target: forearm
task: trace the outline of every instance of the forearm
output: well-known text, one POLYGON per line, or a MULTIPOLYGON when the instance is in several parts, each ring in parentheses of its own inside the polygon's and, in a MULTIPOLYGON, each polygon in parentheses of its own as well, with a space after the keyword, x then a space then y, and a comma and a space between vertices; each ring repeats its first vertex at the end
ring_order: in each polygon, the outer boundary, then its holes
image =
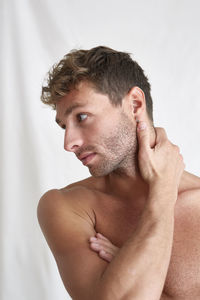
POLYGON ((165 193, 164 196, 160 189, 156 189, 151 192, 146 206, 137 225, 137 227, 110 263, 103 274, 99 286, 98 294, 100 299, 108 300, 112 299, 121 300, 147 300, 154 300, 159 299, 162 292, 169 264, 171 253, 173 239, 174 221, 174 205, 169 203, 175 203, 176 193, 172 192, 165 193), (174 197, 174 201, 170 198, 174 197))

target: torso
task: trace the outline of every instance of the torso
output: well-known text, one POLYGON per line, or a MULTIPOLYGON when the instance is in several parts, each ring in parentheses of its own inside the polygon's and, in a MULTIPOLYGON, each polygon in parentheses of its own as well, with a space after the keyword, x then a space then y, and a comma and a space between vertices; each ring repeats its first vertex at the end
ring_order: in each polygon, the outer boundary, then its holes
MULTIPOLYGON (((170 299, 177 300, 200 300, 200 212, 200 179, 192 174, 187 173, 188 179, 187 187, 179 195, 175 209, 175 217, 174 238, 171 259, 162 295, 160 300, 166 300, 170 299)), ((95 193, 95 197, 84 199, 84 207, 88 207, 88 211, 94 211, 96 219, 95 230, 106 236, 112 243, 118 247, 122 247, 124 243, 132 233, 137 224, 140 216, 140 212, 135 212, 126 205, 125 205, 114 196, 105 193, 101 185, 93 179, 89 178, 80 182, 70 185, 73 186, 83 186, 91 189, 92 193, 95 193)))

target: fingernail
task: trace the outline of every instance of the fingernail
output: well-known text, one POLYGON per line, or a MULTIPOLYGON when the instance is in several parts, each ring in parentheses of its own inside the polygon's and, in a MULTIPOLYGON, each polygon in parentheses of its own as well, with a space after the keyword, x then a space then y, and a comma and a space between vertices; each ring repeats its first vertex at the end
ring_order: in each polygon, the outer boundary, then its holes
POLYGON ((140 130, 144 130, 147 126, 145 122, 142 121, 138 123, 138 129, 140 130))
POLYGON ((91 246, 94 248, 99 250, 100 249, 100 245, 96 243, 92 243, 91 246))
POLYGON ((97 241, 97 238, 93 237, 90 237, 90 241, 97 241))

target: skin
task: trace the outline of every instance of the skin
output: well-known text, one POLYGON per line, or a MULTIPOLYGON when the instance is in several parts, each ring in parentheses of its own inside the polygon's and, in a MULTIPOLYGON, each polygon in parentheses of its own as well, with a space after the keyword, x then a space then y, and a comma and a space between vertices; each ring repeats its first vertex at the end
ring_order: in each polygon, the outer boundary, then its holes
POLYGON ((93 251, 97 252, 99 256, 103 259, 108 262, 111 262, 113 258, 117 253, 119 249, 119 248, 111 243, 112 242, 100 233, 97 233, 95 237, 91 237, 89 241, 90 241, 90 246, 93 251))
MULTIPOLYGON (((81 82, 76 91, 72 90, 69 94, 62 98, 56 107, 57 114, 56 119, 64 120, 58 124, 65 130, 64 149, 67 151, 73 152, 78 156, 85 152, 98 152, 100 157, 97 165, 89 164, 88 167, 91 174, 94 177, 106 176, 106 182, 110 190, 114 190, 117 196, 123 195, 123 200, 125 197, 127 202, 131 201, 128 195, 133 186, 137 186, 138 191, 147 189, 147 186, 140 174, 138 169, 137 158, 138 142, 137 144, 136 131, 137 121, 142 118, 149 127, 151 136, 150 141, 151 148, 155 143, 155 132, 146 112, 146 105, 143 91, 137 87, 131 89, 125 98, 120 109, 112 106, 109 100, 108 96, 100 94, 95 92, 92 85, 87 82, 81 82), (71 116, 67 119, 63 117, 63 113, 66 109, 69 102, 74 102, 76 101, 85 104, 82 117, 84 121, 90 116, 89 124, 81 126, 74 123, 76 113, 80 113, 80 109, 75 110, 71 116), (112 123, 110 120, 112 114, 112 123), (95 136, 95 140, 91 137, 95 136)), ((119 248, 111 243, 108 239, 98 232, 95 237, 90 238, 90 245, 92 250, 97 252, 101 258, 109 262, 112 260, 119 248)), ((137 205, 144 205, 139 197, 140 201, 137 205)))
POLYGON ((150 130, 150 146, 153 147, 155 143, 155 131, 150 120, 146 112, 146 105, 143 91, 137 87, 132 88, 123 100, 121 107, 114 107, 107 96, 96 92, 91 84, 87 82, 81 82, 77 89, 72 91, 65 96, 57 103, 56 108, 57 113, 56 118, 60 120, 59 125, 65 130, 64 143, 64 149, 70 152, 74 152, 77 157, 86 152, 97 152, 96 157, 87 166, 92 176, 98 178, 103 178, 106 189, 114 191, 115 195, 130 204, 133 201, 130 193, 134 187, 138 192, 138 201, 134 204, 140 206, 142 202, 141 196, 139 191, 145 191, 142 196, 146 197, 148 188, 147 184, 142 177, 138 169, 137 154, 138 142, 137 144, 136 130, 137 120, 142 120, 146 123, 150 130), (75 102, 80 102, 86 106, 74 110, 71 115, 65 117, 64 113, 67 107, 75 102), (85 120, 80 121, 80 112, 85 120))
MULTIPOLYGON (((92 177, 81 182, 81 184, 94 190, 99 190, 106 195, 111 195, 124 206, 128 207, 128 211, 133 211, 137 216, 144 209, 148 196, 148 184, 145 180, 145 174, 140 174, 140 167, 137 156, 138 146, 136 130, 137 121, 143 121, 147 124, 150 136, 149 141, 150 148, 153 148, 156 142, 156 134, 151 122, 146 112, 146 107, 144 94, 142 90, 134 86, 124 98, 121 107, 113 107, 110 102, 108 96, 96 92, 91 84, 87 82, 82 82, 77 88, 59 100, 56 106, 57 118, 61 127, 65 129, 64 140, 64 150, 72 152, 78 157, 85 152, 95 152, 96 155, 87 165, 92 177), (64 113, 69 106, 77 101, 83 103, 84 107, 75 109, 67 118, 64 113)), ((188 269, 186 259, 181 260, 182 257, 186 257, 192 251, 189 247, 189 243, 182 243, 191 236, 196 243, 197 239, 196 234, 192 235, 194 224, 198 228, 200 224, 198 215, 193 214, 189 215, 186 205, 189 202, 192 209, 196 212, 200 211, 200 208, 197 200, 200 196, 200 179, 197 177, 184 171, 182 175, 178 189, 178 198, 175 210, 176 221, 175 240, 175 247, 172 252, 172 267, 170 268, 169 285, 173 285, 174 278, 172 276, 175 272, 174 267, 176 260, 180 258, 180 264, 178 261, 178 266, 185 267, 179 274, 187 274, 183 282, 188 282, 190 269, 188 269), (186 233, 188 228, 190 228, 190 232, 186 233)), ((101 231, 96 234, 97 241, 92 236, 89 241, 91 250, 99 255, 99 257, 110 263, 119 249, 116 244, 111 242, 106 236, 102 236, 101 231)), ((112 205, 108 201, 107 209, 113 210, 112 205)), ((80 182, 70 185, 72 187, 80 184, 80 182)), ((198 248, 197 242, 193 248, 194 249, 198 248)), ((196 255, 196 266, 199 261, 196 255)), ((191 281, 194 282, 194 278, 190 275, 191 281)), ((118 245, 121 244, 119 235, 118 245)))
MULTIPOLYGON (((139 170, 137 155, 138 146, 136 130, 137 122, 142 120, 147 125, 149 132, 149 144, 152 149, 156 142, 156 134, 153 126, 147 115, 145 97, 143 91, 138 87, 133 87, 123 99, 122 105, 118 107, 114 107, 111 103, 107 95, 103 95, 95 91, 94 87, 89 82, 81 82, 78 87, 70 92, 59 100, 56 105, 56 119, 60 127, 65 130, 64 137, 64 149, 69 152, 73 152, 78 157, 84 153, 89 152, 93 152, 97 154, 87 165, 88 169, 92 176, 102 187, 105 193, 111 194, 138 212, 143 209, 148 195, 148 184, 144 179, 139 170), (85 106, 76 109, 67 117, 63 114, 67 108, 76 102, 78 102, 85 106)), ((184 185, 184 180, 185 176, 183 176, 180 188, 184 185)))

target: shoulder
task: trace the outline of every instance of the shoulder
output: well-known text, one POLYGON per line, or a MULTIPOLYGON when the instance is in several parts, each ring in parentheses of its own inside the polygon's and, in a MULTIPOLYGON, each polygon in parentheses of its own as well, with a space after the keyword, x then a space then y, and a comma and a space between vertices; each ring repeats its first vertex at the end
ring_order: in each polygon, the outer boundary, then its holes
POLYGON ((197 176, 188 172, 184 171, 183 175, 182 176, 179 188, 179 197, 184 198, 192 197, 194 196, 198 196, 200 192, 200 177, 197 176))
POLYGON ((65 209, 66 212, 66 209, 78 207, 81 203, 85 205, 86 200, 90 197, 91 199, 92 195, 92 191, 90 190, 86 187, 85 186, 72 184, 72 185, 67 186, 63 189, 52 189, 43 194, 39 201, 37 209, 38 216, 44 213, 47 214, 51 213, 51 210, 55 215, 56 211, 58 213, 60 209, 66 208, 65 209))
POLYGON ((68 189, 79 188, 84 188, 88 190, 88 191, 95 192, 104 192, 105 190, 105 179, 102 175, 102 177, 95 178, 91 176, 89 177, 84 179, 70 184, 65 187, 61 188, 60 191, 63 192, 70 190, 68 189))
POLYGON ((40 227, 48 243, 51 250, 55 253, 59 253, 65 251, 65 246, 62 241, 65 241, 64 236, 70 235, 73 229, 73 227, 77 229, 86 226, 87 230, 93 231, 96 223, 96 216, 94 210, 89 206, 85 200, 89 197, 90 193, 85 187, 68 187, 64 192, 57 189, 53 189, 48 191, 40 198, 39 203, 37 209, 37 216, 40 227))
POLYGON ((200 178, 197 176, 188 172, 184 172, 183 180, 182 181, 180 185, 178 198, 176 208, 177 215, 183 217, 183 219, 193 220, 196 215, 196 218, 200 218, 200 178))
POLYGON ((85 186, 77 185, 70 185, 62 189, 53 189, 49 190, 43 194, 39 201, 37 209, 37 216, 40 226, 43 228, 47 226, 52 222, 56 222, 61 219, 65 219, 75 214, 81 215, 84 218, 90 220, 91 224, 95 225, 96 216, 91 204, 93 198, 93 203, 94 201, 95 194, 85 186))
POLYGON ((40 199, 39 203, 42 202, 59 202, 63 201, 66 202, 70 202, 70 199, 79 198, 80 194, 83 196, 92 192, 93 190, 93 186, 91 181, 90 178, 86 178, 86 179, 72 183, 62 188, 58 189, 51 189, 44 193, 40 199))
POLYGON ((87 204, 88 204, 88 198, 92 197, 92 191, 85 186, 73 184, 59 190, 55 189, 47 191, 40 199, 38 207, 38 217, 41 229, 50 248, 55 258, 63 282, 67 290, 73 299, 94 299, 93 294, 96 290, 96 286, 106 267, 107 263, 98 256, 95 252, 90 249, 89 243, 89 239, 91 236, 95 236, 95 217, 87 204))

